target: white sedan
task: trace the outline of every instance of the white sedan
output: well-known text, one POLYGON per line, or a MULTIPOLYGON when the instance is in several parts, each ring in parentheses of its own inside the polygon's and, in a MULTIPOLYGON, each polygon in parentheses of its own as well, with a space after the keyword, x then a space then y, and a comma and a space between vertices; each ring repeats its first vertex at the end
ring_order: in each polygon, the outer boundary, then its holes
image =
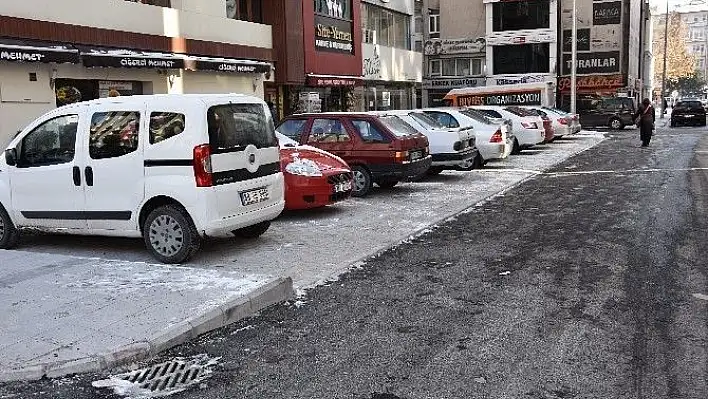
POLYGON ((517 139, 521 148, 530 148, 545 141, 545 132, 543 124, 539 117, 535 117, 521 116, 511 112, 500 106, 473 106, 469 109, 477 110, 490 117, 495 118, 510 119, 513 123, 514 135, 517 139))
POLYGON ((538 106, 524 106, 524 108, 538 115, 549 119, 555 132, 555 137, 560 137, 577 133, 580 129, 580 123, 569 114, 565 114, 563 111, 555 110, 538 106))

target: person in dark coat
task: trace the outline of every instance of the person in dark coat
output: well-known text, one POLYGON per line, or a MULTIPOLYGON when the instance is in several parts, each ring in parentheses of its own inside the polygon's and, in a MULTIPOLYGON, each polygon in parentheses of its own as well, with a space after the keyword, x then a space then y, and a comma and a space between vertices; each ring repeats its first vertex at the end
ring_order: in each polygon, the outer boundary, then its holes
POLYGON ((650 143, 654 128, 656 115, 655 110, 648 98, 645 98, 637 111, 634 115, 634 120, 637 121, 637 125, 640 130, 640 136, 642 143, 642 147, 647 147, 650 143))

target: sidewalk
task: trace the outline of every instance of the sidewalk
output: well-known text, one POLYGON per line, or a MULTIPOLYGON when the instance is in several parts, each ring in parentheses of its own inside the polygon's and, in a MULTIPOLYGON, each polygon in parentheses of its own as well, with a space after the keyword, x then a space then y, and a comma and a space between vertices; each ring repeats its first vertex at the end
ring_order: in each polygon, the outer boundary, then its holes
POLYGON ((13 251, 0 251, 0 317, 3 321, 0 332, 0 381, 48 377, 99 370, 122 362, 147 357, 206 332, 248 316, 272 304, 283 301, 292 296, 292 280, 259 275, 245 275, 233 272, 105 260, 13 251))

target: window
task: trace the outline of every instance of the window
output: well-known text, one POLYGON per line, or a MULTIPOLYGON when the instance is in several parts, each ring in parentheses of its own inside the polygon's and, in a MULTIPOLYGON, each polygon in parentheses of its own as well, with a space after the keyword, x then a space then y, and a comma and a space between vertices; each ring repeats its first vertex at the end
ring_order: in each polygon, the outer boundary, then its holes
POLYGON ((156 144, 171 138, 177 136, 183 132, 185 128, 185 115, 180 113, 162 112, 153 112, 150 116, 150 122, 149 131, 150 135, 149 139, 151 144, 156 144))
POLYGON ((482 59, 476 58, 475 59, 471 59, 471 73, 474 77, 475 76, 483 75, 484 73, 485 64, 482 59))
POLYGON ((98 112, 93 114, 91 121, 89 144, 89 154, 92 159, 103 159, 119 157, 136 151, 139 143, 140 113, 136 111, 112 111, 110 112, 98 112))
POLYGON ((422 125, 428 129, 440 129, 446 127, 441 124, 435 119, 424 113, 414 112, 409 114, 411 118, 415 120, 422 125))
POLYGON ((399 137, 403 137, 412 135, 421 134, 417 130, 400 118, 396 116, 387 116, 379 118, 379 119, 382 124, 391 132, 395 135, 399 137))
POLYGON ((306 123, 306 119, 291 119, 283 122, 277 129, 278 132, 298 142, 299 144, 306 123))
POLYGON ((441 67, 441 60, 437 59, 439 60, 429 60, 429 75, 432 76, 441 76, 442 72, 441 67))
POLYGON ((263 22, 262 0, 225 0, 226 14, 227 18, 259 23, 263 22))
POLYGON ((316 14, 347 20, 352 20, 351 0, 314 0, 314 9, 316 14))
POLYGON ((549 54, 549 43, 539 43, 536 44, 493 46, 494 74, 513 74, 536 73, 549 73, 550 69, 549 54))
POLYGON ((429 19, 429 24, 428 31, 430 38, 440 38, 440 19, 439 10, 430 10, 429 19))
POLYGON ((443 59, 442 62, 442 75, 445 76, 457 76, 456 73, 456 60, 454 59, 443 59))
POLYGON ((503 115, 495 110, 491 109, 476 109, 476 110, 485 115, 492 118, 503 118, 503 115))
POLYGON ((373 124, 366 120, 352 120, 352 124, 353 124, 357 132, 363 141, 369 143, 385 143, 389 142, 385 135, 373 124))
POLYGON ((456 119, 451 116, 451 115, 446 113, 433 111, 426 112, 426 113, 442 125, 448 128, 457 128, 460 126, 456 119))
POLYGON ((313 143, 324 143, 345 142, 349 142, 350 138, 347 133, 346 130, 340 121, 336 119, 315 119, 312 125, 310 134, 308 138, 308 142, 313 143))
POLYGON ((33 130, 23 138, 19 147, 19 156, 17 167, 24 168, 63 164, 73 161, 75 153, 75 147, 78 119, 78 115, 67 115, 58 117, 45 122, 33 130))
POLYGON ((274 128, 270 112, 261 104, 227 104, 209 107, 207 115, 208 130, 212 152, 227 152, 243 150, 247 145, 253 145, 258 148, 279 146, 274 132, 274 128))
POLYGON ((435 67, 437 72, 439 69, 442 76, 451 77, 457 77, 478 76, 483 74, 483 60, 478 58, 457 58, 454 59, 430 60, 430 76, 437 76, 433 72, 433 67, 432 62, 434 61, 438 63, 435 67))
POLYGON ((493 3, 493 31, 503 31, 529 29, 550 28, 550 0, 522 0, 524 1, 502 2, 497 2, 493 3))
POLYGON ((361 2, 361 22, 364 42, 402 49, 411 49, 410 16, 405 14, 393 11, 367 3, 361 2))

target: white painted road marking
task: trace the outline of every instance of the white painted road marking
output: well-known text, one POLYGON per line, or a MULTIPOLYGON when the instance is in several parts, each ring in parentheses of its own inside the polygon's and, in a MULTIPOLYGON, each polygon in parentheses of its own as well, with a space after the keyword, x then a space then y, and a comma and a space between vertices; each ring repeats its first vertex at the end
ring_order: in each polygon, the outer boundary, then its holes
POLYGON ((692 296, 697 299, 705 301, 708 301, 708 295, 701 294, 697 293, 694 293, 692 296))

